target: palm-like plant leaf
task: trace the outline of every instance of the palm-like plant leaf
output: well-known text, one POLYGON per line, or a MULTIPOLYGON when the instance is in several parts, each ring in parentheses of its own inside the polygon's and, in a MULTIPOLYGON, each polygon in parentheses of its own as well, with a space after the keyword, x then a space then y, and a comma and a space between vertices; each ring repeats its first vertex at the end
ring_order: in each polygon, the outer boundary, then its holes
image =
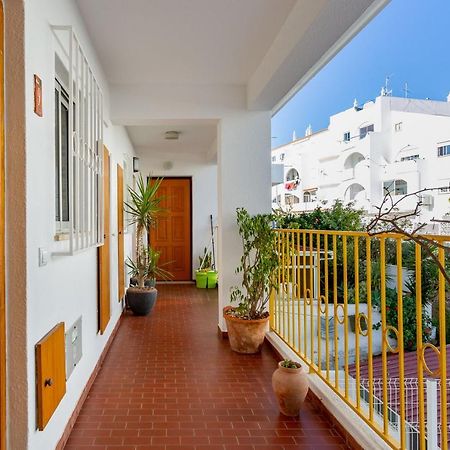
POLYGON ((130 200, 124 204, 126 212, 131 216, 130 223, 139 225, 148 231, 152 225, 153 226, 156 220, 156 216, 163 212, 164 210, 160 205, 164 198, 158 195, 158 191, 162 181, 162 177, 155 180, 149 180, 146 182, 141 174, 137 180, 136 188, 128 187, 128 191, 130 196, 130 200))

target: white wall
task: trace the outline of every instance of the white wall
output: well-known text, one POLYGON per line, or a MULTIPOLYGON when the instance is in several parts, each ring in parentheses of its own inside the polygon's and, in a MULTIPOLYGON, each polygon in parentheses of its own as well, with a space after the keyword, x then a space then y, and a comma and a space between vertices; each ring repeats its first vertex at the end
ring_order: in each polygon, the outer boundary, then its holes
POLYGON ((218 138, 218 158, 219 238, 219 325, 222 330, 226 330, 226 325, 222 315, 222 308, 230 304, 230 288, 242 283, 242 277, 234 273, 242 254, 242 243, 238 233, 236 222, 236 208, 243 207, 251 214, 270 213, 271 209, 270 187, 271 173, 270 145, 271 139, 271 119, 270 112, 242 112, 223 118, 220 122, 218 138))
MULTIPOLYGON (((121 313, 121 305, 118 301, 117 267, 116 164, 123 161, 125 153, 134 154, 125 129, 109 124, 108 89, 76 7, 72 0, 28 0, 25 5, 26 99, 27 212, 27 232, 26 236, 28 257, 27 266, 27 305, 28 401, 28 449, 50 449, 55 447, 91 373, 121 313), (111 318, 104 335, 97 334, 97 249, 93 248, 72 256, 52 256, 47 266, 38 267, 38 248, 43 247, 51 252, 58 249, 62 244, 54 241, 55 227, 54 170, 54 52, 56 44, 50 25, 72 25, 105 96, 105 120, 108 125, 105 129, 104 142, 111 153, 111 283, 111 318), (67 383, 67 392, 44 431, 36 431, 35 368, 34 346, 45 334, 59 322, 64 322, 67 330, 80 315, 83 319, 83 356, 67 383), (43 118, 33 114, 33 73, 41 76, 43 87, 43 118)), ((130 253, 130 236, 127 236, 126 254, 130 253)))
POLYGON ((212 214, 214 225, 217 225, 217 165, 214 161, 209 161, 202 155, 190 155, 178 157, 175 155, 163 155, 149 150, 144 153, 140 152, 140 170, 144 177, 148 175, 168 177, 192 177, 192 232, 193 246, 192 251, 193 255, 192 268, 193 277, 195 277, 195 271, 198 267, 199 256, 203 254, 204 248, 209 245, 210 237, 210 214, 212 214), (164 168, 164 163, 170 161, 173 165, 171 169, 164 168))

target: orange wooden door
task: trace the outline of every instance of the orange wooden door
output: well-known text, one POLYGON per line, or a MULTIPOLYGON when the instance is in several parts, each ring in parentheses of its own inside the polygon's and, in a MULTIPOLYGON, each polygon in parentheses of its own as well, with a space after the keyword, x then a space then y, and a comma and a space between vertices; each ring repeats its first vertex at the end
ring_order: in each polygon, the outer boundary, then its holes
POLYGON ((110 319, 110 159, 108 151, 105 146, 103 158, 103 176, 104 226, 104 244, 98 248, 98 298, 98 306, 99 328, 100 333, 103 334, 110 319))
POLYGON ((38 429, 42 431, 49 421, 66 392, 65 349, 65 331, 64 323, 59 323, 41 340, 36 345, 36 378, 37 400, 37 421, 38 429))
POLYGON ((173 281, 188 281, 192 280, 191 208, 191 178, 165 178, 162 182, 159 192, 164 199, 160 205, 167 211, 159 217, 156 226, 150 231, 150 245, 155 249, 161 252, 160 261, 161 264, 170 263, 163 267, 173 273, 173 281))
POLYGON ((121 166, 117 164, 117 210, 118 226, 117 224, 118 232, 118 293, 119 301, 124 297, 125 291, 125 274, 124 239, 124 193, 123 174, 123 170, 121 166))
POLYGON ((5 199, 4 182, 5 178, 4 161, 4 74, 4 53, 3 49, 4 35, 4 19, 3 4, 0 0, 0 99, 0 450, 6 449, 6 310, 5 305, 6 301, 5 296, 5 252, 4 248, 5 244, 5 199))

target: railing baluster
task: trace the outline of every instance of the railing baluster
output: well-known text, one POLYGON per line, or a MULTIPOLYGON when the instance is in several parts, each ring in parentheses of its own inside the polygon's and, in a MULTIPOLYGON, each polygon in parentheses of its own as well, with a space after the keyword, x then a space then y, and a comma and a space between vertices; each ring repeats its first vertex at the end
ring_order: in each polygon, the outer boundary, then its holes
POLYGON ((406 448, 406 437, 405 414, 405 405, 404 362, 404 345, 403 322, 403 286, 402 253, 402 240, 397 238, 396 243, 397 280, 397 304, 398 302, 397 344, 399 364, 399 378, 400 416, 400 440, 402 448, 406 448))
POLYGON ((335 388, 339 388, 339 362, 338 339, 338 330, 339 332, 338 323, 338 312, 337 307, 338 303, 337 280, 337 238, 336 234, 333 234, 333 294, 334 314, 333 318, 334 322, 334 354, 335 362, 334 360, 335 372, 335 388))
MULTIPOLYGON (((441 384, 440 388, 441 404, 441 449, 446 450, 448 447, 447 412, 448 405, 447 404, 447 371, 446 348, 446 298, 445 294, 446 286, 445 276, 439 271, 438 286, 439 321, 440 362, 440 378, 441 384)), ((441 267, 445 268, 445 256, 444 249, 441 242, 438 251, 438 259, 441 267)))
POLYGON ((369 420, 373 420, 374 409, 373 398, 374 393, 373 378, 373 359, 372 336, 373 331, 372 312, 372 277, 371 254, 371 241, 370 237, 366 237, 366 283, 367 299, 368 319, 367 323, 368 333, 368 367, 369 389, 369 420))
POLYGON ((354 240, 354 270, 355 268, 354 278, 355 288, 354 286, 355 314, 355 353, 356 375, 356 403, 358 410, 360 407, 360 397, 359 393, 360 381, 360 366, 359 339, 360 335, 359 300, 359 237, 355 235, 354 240))
POLYGON ((307 281, 306 272, 306 263, 307 265, 306 252, 307 247, 306 244, 306 232, 303 232, 303 242, 302 257, 303 261, 302 265, 303 277, 303 310, 304 326, 303 330, 304 338, 304 348, 303 352, 305 359, 307 356, 307 304, 306 300, 307 294, 306 279, 307 281))
POLYGON ((417 242, 415 246, 416 290, 416 319, 417 325, 416 344, 418 383, 418 401, 420 449, 424 450, 426 449, 425 428, 425 410, 424 389, 423 366, 422 353, 423 349, 422 324, 422 264, 421 247, 417 242))
POLYGON ((297 293, 297 303, 298 325, 297 323, 298 328, 297 347, 299 355, 301 352, 301 312, 300 308, 301 288, 302 287, 301 278, 300 248, 300 232, 296 229, 296 251, 297 285, 298 288, 297 293))
POLYGON ((310 297, 309 295, 310 306, 309 311, 310 309, 310 360, 313 365, 315 363, 314 352, 314 333, 313 310, 313 300, 315 296, 314 287, 315 286, 314 279, 314 265, 313 252, 314 254, 313 245, 313 233, 309 231, 309 242, 310 246, 309 255, 309 261, 310 283, 310 297))
POLYGON ((383 407, 383 431, 385 435, 387 435, 389 426, 388 417, 388 411, 387 370, 387 345, 386 315, 386 258, 385 237, 380 237, 380 272, 381 284, 380 288, 381 306, 381 323, 382 321, 381 330, 382 354, 382 385, 383 407))
POLYGON ((324 246, 325 258, 324 262, 325 278, 325 326, 326 328, 325 332, 326 336, 326 344, 325 348, 326 356, 326 378, 329 383, 330 370, 329 357, 329 325, 328 318, 329 320, 328 301, 328 288, 329 290, 328 281, 328 233, 324 233, 324 246))
POLYGON ((296 263, 295 255, 294 240, 294 232, 292 231, 290 236, 291 240, 291 246, 290 250, 291 256, 291 265, 292 281, 291 298, 290 298, 292 315, 291 319, 292 323, 291 322, 292 332, 292 341, 291 345, 295 350, 295 311, 294 313, 295 299, 296 295, 293 293, 297 291, 297 279, 295 275, 297 270, 295 269, 296 263))
POLYGON ((321 286, 320 288, 321 281, 320 258, 321 248, 320 231, 316 236, 316 243, 317 247, 316 260, 317 269, 316 270, 316 288, 317 292, 316 296, 317 300, 317 344, 318 364, 317 364, 319 373, 321 370, 321 286))
POLYGON ((343 292, 344 300, 344 375, 345 397, 348 402, 349 388, 349 383, 348 374, 349 370, 348 353, 348 298, 347 259, 347 235, 344 235, 342 239, 343 257, 343 284, 344 294, 343 292))

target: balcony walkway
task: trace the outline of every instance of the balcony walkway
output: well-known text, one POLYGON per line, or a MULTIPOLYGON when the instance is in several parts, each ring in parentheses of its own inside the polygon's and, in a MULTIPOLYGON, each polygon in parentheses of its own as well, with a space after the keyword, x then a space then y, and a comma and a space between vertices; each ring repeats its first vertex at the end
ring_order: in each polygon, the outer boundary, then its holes
POLYGON ((156 450, 184 449, 224 450, 341 449, 346 448, 344 441, 319 412, 309 405, 302 412, 300 418, 288 418, 279 414, 271 388, 271 376, 277 362, 269 347, 265 347, 260 355, 240 355, 230 351, 228 341, 217 336, 217 291, 199 290, 189 285, 160 286, 158 303, 149 317, 126 315, 96 380, 78 418, 66 447, 71 450, 149 449, 156 450))

